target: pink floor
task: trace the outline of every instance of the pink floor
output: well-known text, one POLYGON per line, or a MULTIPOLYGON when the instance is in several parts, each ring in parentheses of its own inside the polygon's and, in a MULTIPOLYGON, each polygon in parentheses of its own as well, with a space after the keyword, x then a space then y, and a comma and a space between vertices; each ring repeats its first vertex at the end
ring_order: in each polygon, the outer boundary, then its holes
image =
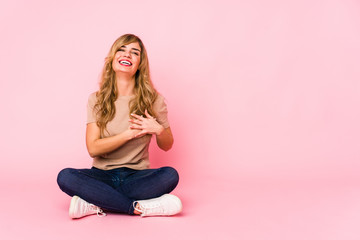
POLYGON ((105 217, 89 216, 79 220, 70 220, 67 214, 70 198, 61 192, 57 187, 55 180, 46 182, 39 179, 22 182, 18 179, 8 183, 1 181, 2 194, 1 199, 2 212, 0 224, 2 239, 80 239, 134 239, 253 239, 276 240, 289 239, 293 240, 302 239, 350 240, 360 239, 360 187, 354 179, 308 180, 297 181, 268 179, 244 178, 229 177, 225 179, 214 176, 192 179, 194 183, 182 182, 174 193, 183 200, 184 209, 182 214, 172 217, 155 217, 143 218, 118 214, 109 214, 105 217))

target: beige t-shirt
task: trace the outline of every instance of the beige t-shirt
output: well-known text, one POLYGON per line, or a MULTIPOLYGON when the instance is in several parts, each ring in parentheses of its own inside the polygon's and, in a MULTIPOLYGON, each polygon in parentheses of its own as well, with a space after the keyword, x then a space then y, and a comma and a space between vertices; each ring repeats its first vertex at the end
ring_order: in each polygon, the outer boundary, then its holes
MULTIPOLYGON (((149 156, 148 149, 152 135, 148 134, 142 137, 133 139, 127 142, 114 151, 94 158, 93 161, 93 166, 100 169, 107 170, 122 167, 126 167, 139 170, 149 168, 149 156)), ((114 119, 108 122, 106 130, 104 132, 104 138, 118 134, 129 128, 129 102, 132 98, 132 96, 119 96, 115 103, 116 111, 114 119)), ((168 128, 169 124, 167 116, 167 108, 164 97, 159 94, 153 106, 153 108, 157 115, 156 119, 164 128, 168 128)), ((87 110, 87 123, 96 122, 96 116, 93 110, 96 100, 96 94, 95 92, 89 95, 87 110)))

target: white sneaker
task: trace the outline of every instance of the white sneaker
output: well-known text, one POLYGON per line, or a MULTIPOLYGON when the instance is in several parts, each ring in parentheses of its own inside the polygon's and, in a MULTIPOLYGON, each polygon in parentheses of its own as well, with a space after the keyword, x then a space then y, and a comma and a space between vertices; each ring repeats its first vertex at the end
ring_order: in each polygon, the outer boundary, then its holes
POLYGON ((165 194, 160 197, 147 200, 141 200, 133 202, 134 209, 139 212, 141 212, 141 216, 143 217, 148 216, 167 216, 174 215, 181 212, 182 210, 182 205, 181 200, 177 197, 173 195, 169 194, 165 194), (136 206, 138 202, 139 206, 136 206))
POLYGON ((90 215, 96 214, 101 217, 106 215, 103 211, 103 210, 98 207, 94 205, 89 203, 77 196, 73 196, 71 200, 70 206, 69 209, 69 216, 72 218, 80 218, 85 216, 90 215))

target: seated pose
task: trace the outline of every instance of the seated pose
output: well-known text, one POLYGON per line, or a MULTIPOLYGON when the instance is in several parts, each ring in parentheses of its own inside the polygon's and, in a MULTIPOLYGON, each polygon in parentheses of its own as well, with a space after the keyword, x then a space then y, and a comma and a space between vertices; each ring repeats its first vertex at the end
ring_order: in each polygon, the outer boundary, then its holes
POLYGON ((179 179, 177 171, 171 167, 164 167, 157 169, 150 169, 148 148, 152 135, 156 136, 157 145, 164 151, 170 150, 174 141, 167 117, 167 107, 162 96, 156 91, 150 79, 148 57, 143 43, 136 35, 126 34, 117 39, 113 44, 105 60, 100 83, 100 90, 89 95, 87 111, 86 143, 88 152, 93 159, 93 166, 89 169, 80 169, 66 168, 59 172, 57 180, 60 189, 72 197, 69 210, 70 218, 79 218, 94 214, 105 216, 104 211, 114 212, 145 216, 167 216, 179 213, 182 209, 182 204, 179 198, 169 193, 177 186, 179 179))

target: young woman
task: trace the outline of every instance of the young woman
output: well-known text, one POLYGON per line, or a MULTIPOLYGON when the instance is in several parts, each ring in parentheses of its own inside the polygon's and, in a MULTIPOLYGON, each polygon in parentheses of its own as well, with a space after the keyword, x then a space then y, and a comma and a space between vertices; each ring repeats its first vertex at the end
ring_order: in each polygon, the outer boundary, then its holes
POLYGON ((169 193, 177 186, 179 179, 177 171, 170 167, 164 167, 157 169, 149 169, 149 157, 148 148, 152 135, 155 135, 157 144, 162 150, 167 151, 172 147, 173 137, 167 117, 167 107, 162 96, 153 87, 149 73, 149 65, 146 50, 141 40, 136 36, 129 33, 118 38, 113 44, 106 58, 101 78, 100 89, 89 96, 87 110, 86 146, 88 151, 93 160, 93 167, 89 169, 78 169, 66 168, 60 172, 57 179, 60 189, 72 197, 69 210, 70 218, 80 218, 87 215, 96 214, 100 216, 106 215, 102 210, 144 216, 175 215, 183 209, 179 198, 169 193))

